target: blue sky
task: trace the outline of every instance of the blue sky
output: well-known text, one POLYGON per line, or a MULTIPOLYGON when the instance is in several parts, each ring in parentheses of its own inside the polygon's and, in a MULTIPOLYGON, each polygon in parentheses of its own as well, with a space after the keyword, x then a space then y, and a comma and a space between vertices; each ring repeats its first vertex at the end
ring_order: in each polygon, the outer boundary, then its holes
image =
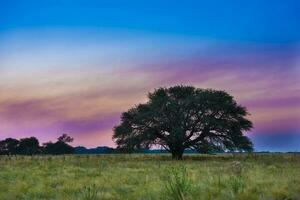
POLYGON ((177 3, 173 1, 94 1, 73 0, 29 1, 17 0, 13 1, 5 0, 1 2, 0 30, 5 31, 13 29, 29 28, 66 27, 73 28, 77 27, 86 28, 92 27, 116 29, 128 29, 148 32, 167 33, 186 35, 195 35, 210 38, 215 38, 223 40, 269 42, 298 42, 300 38, 299 14, 300 2, 296 0, 270 0, 236 1, 232 0, 226 1, 219 0, 205 1, 186 1, 177 3))

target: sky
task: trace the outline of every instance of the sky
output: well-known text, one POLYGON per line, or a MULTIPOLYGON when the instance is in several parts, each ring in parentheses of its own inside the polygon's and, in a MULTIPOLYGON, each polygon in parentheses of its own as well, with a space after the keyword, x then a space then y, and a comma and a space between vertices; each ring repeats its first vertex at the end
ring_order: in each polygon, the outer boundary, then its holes
POLYGON ((249 118, 254 124, 254 128, 246 134, 252 139, 256 151, 300 151, 300 2, 296 0, 266 0, 238 1, 234 0, 190 1, 121 1, 65 0, 1 0, 0 5, 0 140, 8 137, 19 138, 33 136, 38 138, 40 142, 55 141, 60 134, 66 133, 74 137, 73 146, 82 145, 88 147, 104 146, 114 146, 112 139, 112 128, 119 123, 121 113, 139 103, 147 102, 146 94, 155 88, 173 86, 178 84, 191 85, 201 88, 209 88, 224 90, 233 95, 238 103, 247 107, 251 114, 249 118))

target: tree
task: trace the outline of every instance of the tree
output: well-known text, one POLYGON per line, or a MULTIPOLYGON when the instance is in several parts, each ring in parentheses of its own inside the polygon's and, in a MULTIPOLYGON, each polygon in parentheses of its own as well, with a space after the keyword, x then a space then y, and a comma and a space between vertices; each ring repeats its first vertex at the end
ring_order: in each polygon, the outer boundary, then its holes
POLYGON ((65 143, 61 141, 58 141, 54 143, 50 142, 44 144, 44 153, 47 154, 59 155, 64 154, 70 154, 74 153, 74 148, 66 143, 65 143))
POLYGON ((18 148, 18 152, 19 154, 28 155, 32 155, 40 153, 40 148, 38 139, 34 138, 36 137, 31 137, 29 138, 25 138, 21 139, 18 148))
POLYGON ((6 144, 4 140, 1 140, 0 143, 0 155, 6 155, 7 153, 6 144))
POLYGON ((252 122, 245 118, 248 114, 246 108, 237 104, 233 97, 223 91, 208 89, 200 89, 190 86, 179 86, 156 89, 153 93, 148 94, 149 99, 146 103, 138 105, 121 114, 121 124, 115 127, 113 137, 118 149, 124 149, 128 151, 132 151, 140 149, 153 147, 158 145, 164 148, 172 154, 173 159, 181 159, 185 149, 194 149, 200 152, 206 152, 211 149, 235 150, 246 151, 252 151, 253 149, 251 141, 242 132, 252 129, 252 122))
POLYGON ((17 154, 18 144, 19 146, 19 141, 16 139, 11 138, 7 138, 7 139, 0 141, 0 154, 3 155, 13 155, 17 154))
POLYGON ((70 154, 74 153, 75 150, 74 147, 71 146, 67 143, 71 143, 73 140, 73 138, 72 138, 66 134, 63 134, 63 135, 59 137, 57 142, 54 143, 50 142, 44 144, 43 150, 45 154, 52 154, 56 155, 63 154, 70 154))

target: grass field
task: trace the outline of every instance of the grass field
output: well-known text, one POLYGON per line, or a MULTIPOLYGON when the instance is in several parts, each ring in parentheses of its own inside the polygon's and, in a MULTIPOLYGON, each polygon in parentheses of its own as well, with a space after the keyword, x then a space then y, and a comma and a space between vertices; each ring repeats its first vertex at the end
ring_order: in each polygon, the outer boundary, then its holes
POLYGON ((78 200, 98 200, 106 199, 133 200, 180 199, 184 200, 195 199, 227 200, 234 199, 255 200, 253 199, 282 200, 300 199, 300 154, 258 154, 192 155, 185 156, 183 161, 172 161, 169 155, 139 155, 93 155, 71 156, 58 156, 8 157, 4 156, 0 157, 0 200, 30 200, 41 199, 78 200))

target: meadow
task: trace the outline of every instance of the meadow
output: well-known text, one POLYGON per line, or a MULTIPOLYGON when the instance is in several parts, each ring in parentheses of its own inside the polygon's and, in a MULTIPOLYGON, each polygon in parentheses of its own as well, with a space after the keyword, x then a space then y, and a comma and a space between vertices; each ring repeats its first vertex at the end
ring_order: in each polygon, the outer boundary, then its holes
POLYGON ((229 154, 207 155, 185 155, 184 161, 175 161, 167 154, 160 155, 146 154, 117 155, 88 155, 42 156, 0 156, 0 200, 55 200, 155 200, 159 199, 186 200, 198 199, 225 200, 235 199, 246 200, 287 200, 300 199, 300 154, 229 154))

